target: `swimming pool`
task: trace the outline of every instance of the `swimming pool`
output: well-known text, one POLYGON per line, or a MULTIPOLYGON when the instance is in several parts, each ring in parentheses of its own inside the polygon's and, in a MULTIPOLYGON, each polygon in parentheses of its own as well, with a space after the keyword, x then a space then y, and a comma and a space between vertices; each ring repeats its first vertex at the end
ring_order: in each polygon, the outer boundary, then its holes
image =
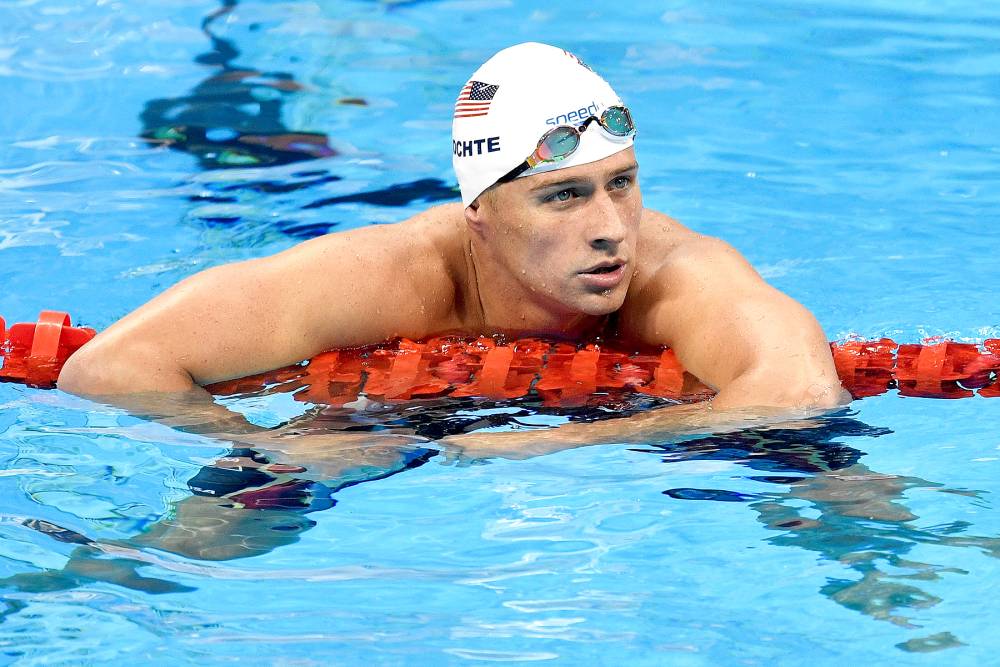
MULTIPOLYGON (((455 196, 448 149, 451 107, 459 85, 484 57, 510 43, 536 38, 571 48, 612 81, 635 113, 645 203, 739 247, 767 279, 811 308, 832 340, 855 334, 914 342, 935 335, 975 342, 1000 335, 997 247, 1000 10, 970 2, 636 2, 626 7, 496 1, 267 3, 176 0, 149 5, 0 0, 0 313, 10 321, 32 321, 41 308, 61 308, 100 329, 184 276, 212 265, 275 252, 316 234, 397 220, 455 196)), ((839 664, 847 657, 907 664, 984 664, 994 660, 1000 557, 998 400, 940 401, 885 395, 862 400, 813 427, 572 449, 523 460, 457 460, 426 450, 370 449, 371 460, 328 488, 329 509, 221 510, 193 495, 188 485, 228 444, 166 428, 65 394, 0 384, 2 652, 10 663, 201 662, 429 664, 504 661, 600 664, 839 664)), ((549 421, 534 405, 413 405, 353 419, 504 428, 512 418, 549 421)), ((236 402, 256 422, 274 425, 306 408, 278 395, 236 402)))

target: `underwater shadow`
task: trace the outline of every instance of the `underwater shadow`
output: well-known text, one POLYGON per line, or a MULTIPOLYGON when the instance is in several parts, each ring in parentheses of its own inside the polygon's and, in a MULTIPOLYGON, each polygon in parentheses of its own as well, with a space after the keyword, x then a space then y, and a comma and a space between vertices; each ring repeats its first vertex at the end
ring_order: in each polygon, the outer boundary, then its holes
MULTIPOLYGON (((664 462, 700 460, 734 461, 759 474, 748 474, 745 478, 788 488, 771 492, 747 493, 729 489, 673 488, 662 492, 673 499, 745 503, 758 514, 758 521, 777 534, 766 539, 771 544, 808 550, 846 567, 857 576, 829 579, 819 592, 842 607, 907 628, 921 627, 912 620, 913 613, 939 604, 943 599, 921 587, 921 582, 939 580, 945 575, 969 574, 963 570, 907 557, 917 545, 975 548, 990 556, 1000 557, 1000 538, 966 534, 971 524, 963 519, 927 528, 914 525, 919 518, 906 506, 905 493, 914 488, 978 498, 980 492, 952 488, 919 477, 875 472, 859 461, 865 453, 839 440, 859 437, 874 438, 893 433, 888 428, 868 426, 845 412, 817 420, 813 428, 756 429, 636 450, 662 456, 664 462)), ((924 652, 962 645, 954 635, 946 632, 898 644, 903 651, 924 652)))
MULTIPOLYGON (((245 447, 232 449, 212 464, 202 467, 187 483, 192 495, 174 503, 169 512, 128 539, 98 540, 46 520, 30 517, 6 517, 10 521, 61 543, 75 545, 63 567, 15 574, 0 580, 0 587, 27 593, 41 593, 72 589, 100 581, 151 594, 192 592, 195 587, 140 572, 151 565, 171 571, 171 563, 155 555, 160 551, 194 561, 230 561, 260 556, 298 541, 302 534, 317 524, 307 514, 336 507, 335 493, 360 484, 379 481, 421 466, 438 454, 438 450, 397 445, 371 438, 369 447, 353 450, 341 463, 339 476, 320 481, 303 466, 272 461, 275 456, 245 447)), ((24 605, 8 606, 7 612, 0 611, 0 623, 6 615, 20 611, 24 605)))

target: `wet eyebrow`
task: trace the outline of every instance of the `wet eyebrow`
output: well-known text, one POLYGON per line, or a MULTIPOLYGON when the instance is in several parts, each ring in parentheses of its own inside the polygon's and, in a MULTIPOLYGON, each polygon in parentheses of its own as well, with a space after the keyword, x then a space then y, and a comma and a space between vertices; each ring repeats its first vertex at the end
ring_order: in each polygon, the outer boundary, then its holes
POLYGON ((638 163, 633 163, 625 167, 612 173, 610 178, 614 178, 626 174, 630 172, 634 172, 638 170, 638 163))
POLYGON ((559 190, 589 186, 590 184, 589 180, 579 179, 569 179, 565 180, 546 183, 531 188, 530 192, 539 192, 539 191, 555 189, 559 190))
MULTIPOLYGON (((590 181, 586 179, 565 179, 567 180, 555 181, 541 184, 531 188, 529 192, 536 192, 556 188, 560 190, 578 187, 590 186, 590 181)), ((638 164, 635 162, 611 173, 608 180, 610 180, 630 172, 634 172, 638 170, 638 164)))

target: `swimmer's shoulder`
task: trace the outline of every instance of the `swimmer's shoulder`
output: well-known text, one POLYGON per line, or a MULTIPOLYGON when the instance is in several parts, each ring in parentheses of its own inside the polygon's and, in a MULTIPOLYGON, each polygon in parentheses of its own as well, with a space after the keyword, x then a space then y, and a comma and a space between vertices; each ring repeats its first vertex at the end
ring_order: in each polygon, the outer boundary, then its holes
POLYGON ((388 227, 394 227, 393 236, 405 246, 397 250, 405 266, 409 267, 403 278, 409 283, 413 295, 426 307, 427 334, 462 329, 467 319, 468 289, 471 279, 469 259, 469 241, 463 205, 456 203, 435 206, 409 219, 388 227))
POLYGON ((398 224, 402 235, 411 239, 413 251, 433 261, 441 261, 449 264, 458 259, 463 260, 468 238, 466 232, 464 208, 458 203, 435 206, 398 224))
POLYGON ((433 207, 398 223, 372 224, 341 232, 334 232, 300 244, 290 251, 296 256, 289 262, 322 282, 337 277, 365 276, 365 285, 384 295, 393 295, 400 300, 436 304, 430 319, 449 318, 456 293, 467 281, 466 245, 467 241, 463 209, 460 204, 447 204, 433 207))
POLYGON ((388 224, 371 224, 344 231, 336 231, 300 244, 286 253, 298 263, 310 263, 317 267, 327 267, 329 259, 336 258, 343 269, 352 270, 352 258, 363 260, 367 269, 374 263, 388 271, 395 267, 405 268, 410 274, 424 270, 432 273, 446 270, 463 258, 464 236, 464 216, 460 204, 447 204, 433 207, 402 221, 388 224))
POLYGON ((451 284, 464 284, 468 267, 466 259, 468 239, 463 207, 456 203, 436 206, 397 224, 397 236, 405 247, 402 251, 415 266, 419 266, 426 274, 423 279, 433 282, 443 280, 451 284))
POLYGON ((639 261, 638 267, 641 275, 651 275, 657 273, 663 268, 683 255, 699 252, 714 239, 711 237, 695 232, 672 217, 651 209, 644 209, 641 221, 637 253, 639 261))
POLYGON ((666 307, 685 308, 690 299, 699 295, 706 287, 712 290, 730 274, 734 266, 741 270, 746 263, 738 252, 723 240, 696 232, 663 213, 645 208, 641 222, 637 253, 637 268, 620 315, 625 330, 642 329, 648 316, 655 308, 666 307))

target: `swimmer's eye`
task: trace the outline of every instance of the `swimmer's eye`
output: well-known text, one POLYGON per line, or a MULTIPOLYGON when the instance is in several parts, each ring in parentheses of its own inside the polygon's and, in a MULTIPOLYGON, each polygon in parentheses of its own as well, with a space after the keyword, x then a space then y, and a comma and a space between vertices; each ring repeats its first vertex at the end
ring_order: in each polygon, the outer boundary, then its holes
POLYGON ((565 189, 548 196, 543 200, 546 202, 566 202, 579 196, 579 193, 574 189, 565 189))
POLYGON ((611 185, 613 189, 623 189, 627 188, 631 184, 633 180, 631 176, 626 176, 622 175, 617 177, 612 180, 611 185))

